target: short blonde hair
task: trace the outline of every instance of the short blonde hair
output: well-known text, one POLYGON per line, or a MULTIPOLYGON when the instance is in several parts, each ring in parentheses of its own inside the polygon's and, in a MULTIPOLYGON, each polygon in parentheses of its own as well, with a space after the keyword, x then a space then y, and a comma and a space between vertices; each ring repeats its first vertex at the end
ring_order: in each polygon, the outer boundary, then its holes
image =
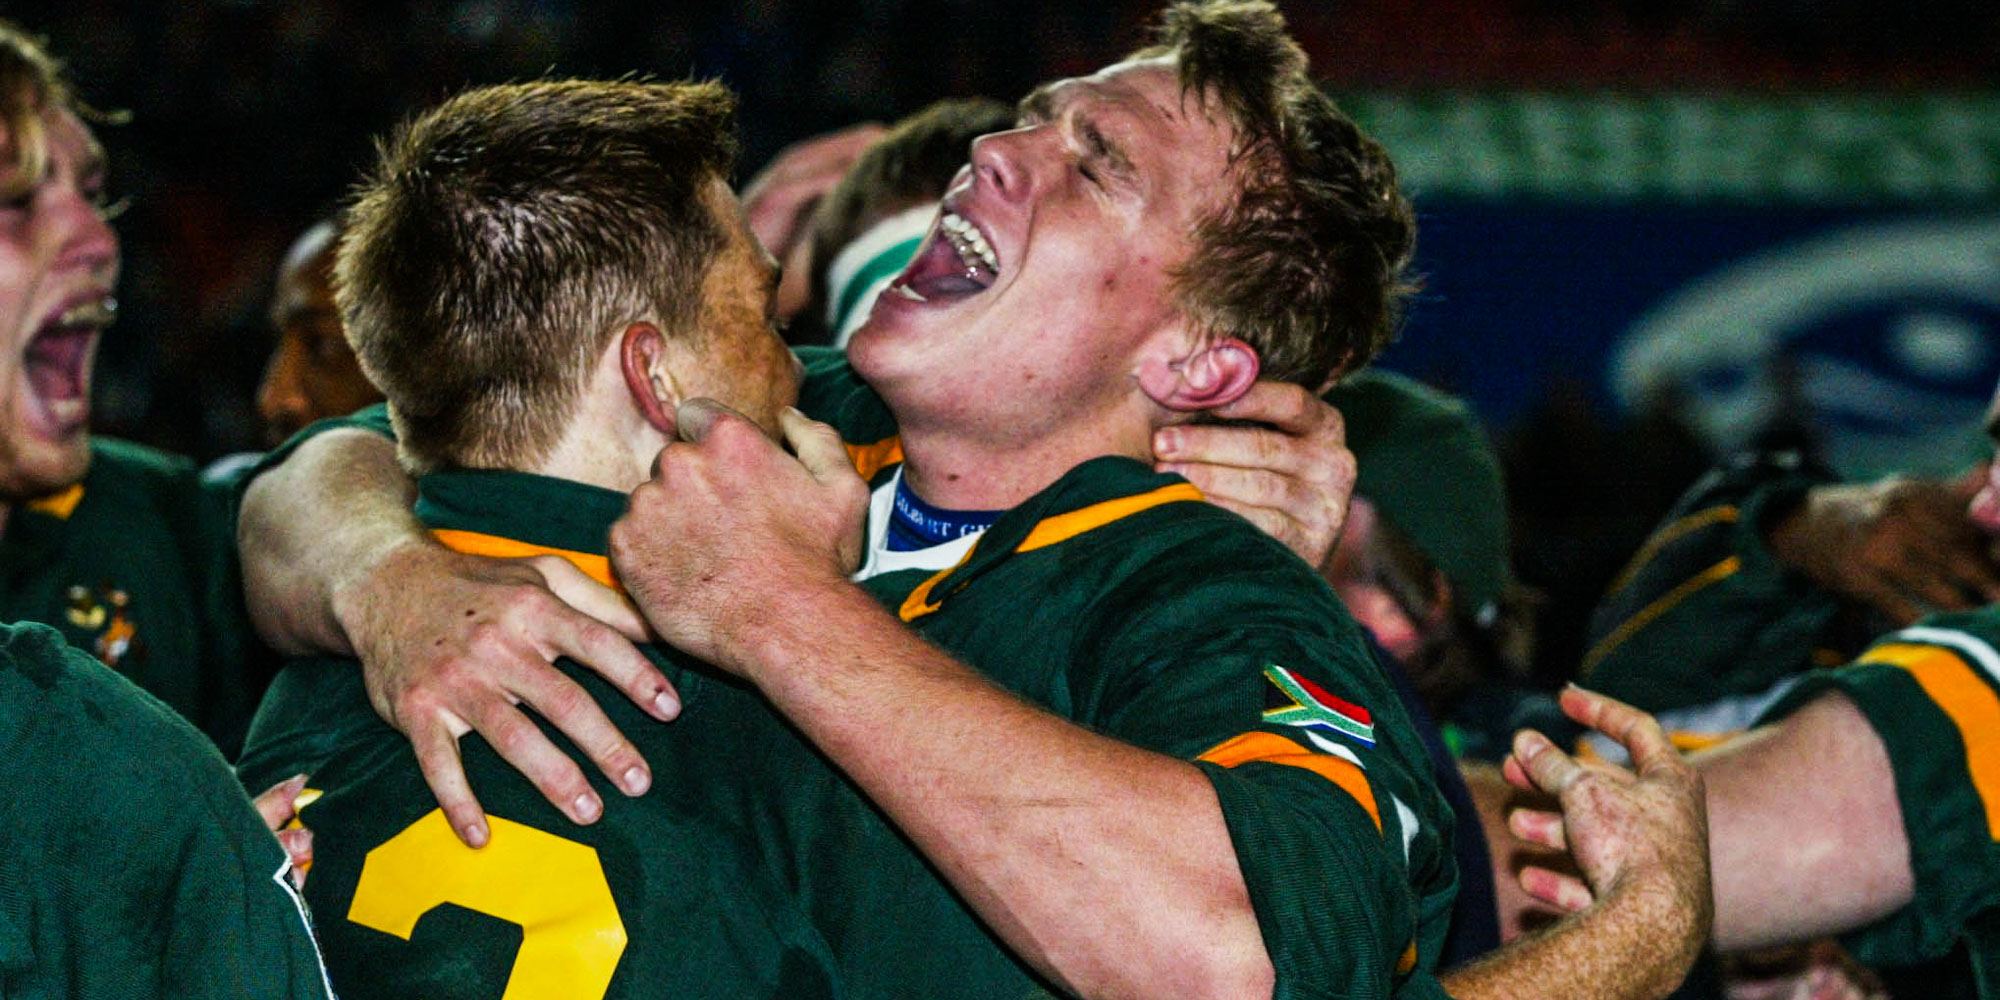
POLYGON ((73 92, 65 79, 61 63, 48 54, 41 41, 4 19, 0 19, 0 129, 4 129, 4 145, 0 145, 0 167, 12 168, 0 176, 0 198, 13 199, 38 180, 47 168, 49 152, 43 117, 51 107, 78 110, 73 92))

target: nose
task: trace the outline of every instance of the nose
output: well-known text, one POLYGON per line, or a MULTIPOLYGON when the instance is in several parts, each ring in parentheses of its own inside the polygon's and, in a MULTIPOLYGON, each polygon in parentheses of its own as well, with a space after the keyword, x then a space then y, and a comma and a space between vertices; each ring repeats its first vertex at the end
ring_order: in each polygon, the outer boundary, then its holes
POLYGON ((971 164, 978 181, 1006 200, 1019 200, 1026 198, 1032 191, 1034 178, 1032 151, 1041 134, 1052 131, 1045 126, 1032 126, 983 135, 973 141, 971 152, 971 164))
POLYGON ((119 261, 119 242, 116 232, 105 219, 101 210, 91 199, 78 192, 68 192, 63 197, 60 219, 63 235, 59 260, 66 265, 84 268, 94 272, 115 272, 119 261))
POLYGON ((302 361, 303 347, 296 336, 281 335, 279 344, 271 357, 258 389, 257 408, 268 436, 275 445, 308 423, 310 404, 305 394, 302 379, 302 361))

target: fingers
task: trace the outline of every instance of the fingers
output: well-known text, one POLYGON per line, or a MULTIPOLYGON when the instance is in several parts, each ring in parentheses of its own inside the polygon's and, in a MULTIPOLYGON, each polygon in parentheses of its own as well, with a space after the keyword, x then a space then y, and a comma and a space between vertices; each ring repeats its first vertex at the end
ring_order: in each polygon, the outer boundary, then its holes
POLYGON ((1330 434, 1337 442, 1344 442, 1344 425, 1338 411, 1302 387, 1291 383, 1260 381, 1238 399, 1212 412, 1222 419, 1251 421, 1270 425, 1292 434, 1330 434))
POLYGON ((487 705, 484 714, 471 720, 474 728, 502 758, 528 778, 550 803, 576 823, 586 825, 595 821, 602 813, 603 804, 576 763, 554 745, 525 714, 512 705, 487 705))
POLYGON ((483 847, 489 839, 489 831, 483 811, 464 774, 456 738, 448 727, 438 722, 408 726, 408 734, 421 771, 452 828, 464 843, 473 848, 483 847))
POLYGON ((1664 767, 1680 767, 1682 763, 1680 755, 1656 720, 1650 715, 1622 702, 1571 684, 1562 691, 1558 700, 1566 715, 1578 722, 1602 733, 1626 748, 1635 771, 1643 776, 1664 767))
POLYGON ((1586 883, 1577 878, 1535 866, 1522 868, 1517 879, 1521 888, 1535 899, 1571 912, 1583 910, 1593 902, 1594 896, 1586 883))
POLYGON ((1518 808, 1508 813, 1508 828, 1515 836, 1525 841, 1558 851, 1568 852, 1567 838, 1562 813, 1523 808, 1518 808))
POLYGON ((813 478, 823 484, 850 481, 859 482, 850 457, 838 433, 829 425, 812 420, 794 407, 786 407, 779 413, 780 427, 785 440, 813 478))
MULTIPOLYGON (((636 748, 615 726, 584 688, 555 669, 536 669, 528 672, 512 686, 518 696, 576 744, 622 792, 629 796, 642 795, 650 786, 650 769, 636 748)), ((524 740, 525 750, 556 783, 545 784, 534 772, 525 772, 549 798, 560 806, 589 791, 587 787, 576 787, 570 777, 570 768, 557 770, 539 758, 545 746, 568 763, 568 757, 553 749, 530 722, 533 737, 524 740)), ((512 704, 495 704, 485 718, 499 720, 512 732, 512 720, 522 718, 512 704)), ((482 728, 482 734, 505 754, 499 742, 482 728)), ((574 782, 583 780, 579 771, 574 782)))
POLYGON ((1582 766, 1560 750, 1545 736, 1532 730, 1522 730, 1516 734, 1509 763, 1515 765, 1535 789, 1558 796, 1584 773, 1582 766))
POLYGON ((313 865, 313 834, 311 830, 303 827, 276 831, 277 840, 285 852, 293 867, 292 880, 294 888, 303 888, 306 873, 313 865))
POLYGON ((296 800, 306 784, 307 778, 306 774, 298 774, 276 785, 257 796, 252 802, 269 830, 277 831, 296 814, 296 800))
POLYGON ((551 555, 528 557, 528 562, 539 572, 550 591, 572 608, 610 627, 632 642, 649 642, 658 639, 636 607, 626 596, 592 578, 566 559, 551 555))
POLYGON ((1180 466, 1201 464, 1242 469, 1267 470, 1296 476, 1310 464, 1312 454, 1306 443, 1296 436, 1268 428, 1243 425, 1189 424, 1162 428, 1154 433, 1155 458, 1180 466))

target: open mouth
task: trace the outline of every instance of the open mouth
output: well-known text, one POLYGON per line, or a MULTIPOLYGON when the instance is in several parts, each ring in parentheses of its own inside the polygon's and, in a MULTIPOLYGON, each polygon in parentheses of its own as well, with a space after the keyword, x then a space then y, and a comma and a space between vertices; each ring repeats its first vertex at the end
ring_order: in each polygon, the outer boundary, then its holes
POLYGON ((953 211, 947 210, 941 214, 935 237, 923 246, 897 279, 888 286, 887 292, 912 301, 930 302, 963 298, 978 294, 991 286, 999 275, 999 260, 987 237, 978 227, 953 211))
POLYGON ((107 296, 95 296, 68 306, 49 318, 37 331, 23 351, 22 372, 32 390, 42 424, 51 434, 66 434, 82 426, 88 419, 90 367, 97 338, 116 316, 116 301, 107 296))

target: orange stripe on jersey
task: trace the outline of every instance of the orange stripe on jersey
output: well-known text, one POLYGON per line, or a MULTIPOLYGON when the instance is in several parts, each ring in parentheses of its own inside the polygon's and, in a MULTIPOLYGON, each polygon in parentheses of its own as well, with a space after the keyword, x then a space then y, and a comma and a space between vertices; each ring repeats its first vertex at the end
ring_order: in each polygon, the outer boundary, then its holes
POLYGON ((1966 750, 1968 773, 1985 808, 1991 839, 2000 840, 2000 699, 1972 666, 1948 649, 1929 645, 1890 643, 1871 648, 1856 662, 1888 664, 1904 668, 1957 727, 1966 750))
POLYGON ((890 465, 903 462, 899 436, 893 436, 869 445, 845 444, 850 460, 862 480, 872 480, 878 472, 890 465))
POLYGON ((1358 766, 1340 757, 1309 752, 1290 740, 1268 732, 1252 731, 1236 736, 1200 755, 1198 759, 1229 768, 1256 761, 1301 768, 1320 775, 1347 792, 1368 814, 1380 833, 1382 825, 1376 800, 1365 776, 1358 766))
POLYGON ((1177 483, 1137 495, 1106 501, 1042 520, 1015 551, 1026 552, 1062 542, 1123 518, 1166 503, 1204 500, 1203 493, 1190 483, 1177 483))
POLYGON ((457 529, 434 529, 431 534, 444 546, 458 552, 497 558, 517 558, 541 555, 552 555, 566 560, 592 579, 604 586, 623 593, 623 589, 613 574, 608 559, 604 556, 538 545, 494 535, 457 529))
POLYGON ((928 600, 936 584, 966 563, 977 549, 976 542, 974 547, 968 550, 954 566, 939 571, 925 580, 907 596, 899 611, 899 618, 906 623, 940 609, 942 601, 934 603, 928 600))
POLYGON ((82 483, 77 483, 59 492, 29 501, 26 505, 28 509, 64 520, 68 519, 82 499, 85 491, 82 483))
POLYGON ((1397 962, 1396 975, 1406 975, 1414 969, 1417 959, 1416 943, 1411 940, 1397 962))

